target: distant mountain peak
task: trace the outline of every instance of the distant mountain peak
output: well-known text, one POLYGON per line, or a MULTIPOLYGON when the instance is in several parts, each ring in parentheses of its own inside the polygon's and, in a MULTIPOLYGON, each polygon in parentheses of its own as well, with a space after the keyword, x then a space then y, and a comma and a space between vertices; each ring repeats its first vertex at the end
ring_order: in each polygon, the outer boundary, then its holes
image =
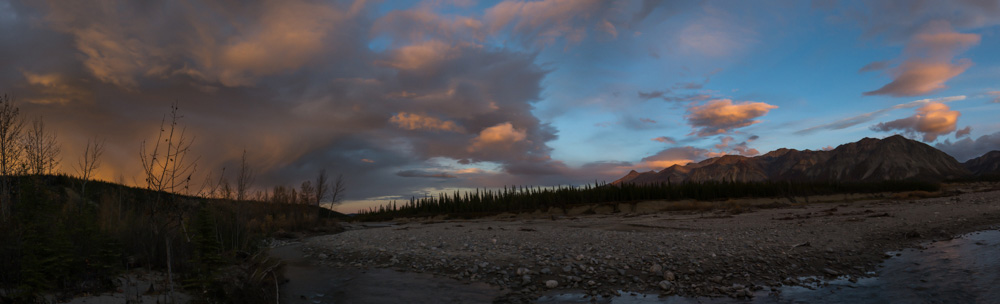
MULTIPOLYGON (((782 148, 754 157, 728 155, 707 159, 700 162, 668 167, 657 173, 637 173, 633 170, 614 183, 656 183, 694 181, 738 181, 795 180, 873 181, 914 179, 937 181, 970 175, 968 169, 949 155, 924 143, 912 140, 900 135, 894 135, 882 139, 864 138, 856 142, 842 144, 830 151, 817 151, 782 148)), ((995 158, 1000 164, 1000 150, 995 158)))

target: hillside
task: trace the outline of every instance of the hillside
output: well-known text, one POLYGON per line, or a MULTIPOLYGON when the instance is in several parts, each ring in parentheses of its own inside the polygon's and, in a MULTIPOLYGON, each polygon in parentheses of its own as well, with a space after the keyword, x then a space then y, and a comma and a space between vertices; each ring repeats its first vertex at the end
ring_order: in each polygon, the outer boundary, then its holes
POLYGON ((865 138, 859 141, 841 145, 830 151, 799 150, 783 148, 755 157, 727 155, 685 165, 675 165, 656 172, 639 173, 634 171, 614 182, 614 184, 631 183, 635 184, 722 181, 753 182, 766 181, 828 181, 865 182, 895 180, 909 180, 938 181, 969 176, 971 171, 949 155, 926 144, 897 135, 881 139, 865 138))
POLYGON ((985 175, 1000 175, 1000 150, 994 150, 983 155, 977 158, 971 159, 964 163, 964 165, 969 171, 978 176, 985 175))

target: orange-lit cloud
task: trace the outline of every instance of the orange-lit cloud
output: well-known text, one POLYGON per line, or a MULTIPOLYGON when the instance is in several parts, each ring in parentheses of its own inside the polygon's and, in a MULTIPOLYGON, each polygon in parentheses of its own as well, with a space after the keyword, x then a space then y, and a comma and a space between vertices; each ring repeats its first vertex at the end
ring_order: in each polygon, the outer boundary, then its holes
POLYGON ((485 149, 509 149, 514 143, 522 141, 527 138, 525 130, 516 130, 510 122, 506 122, 485 129, 475 138, 472 140, 471 144, 468 148, 469 152, 477 151, 481 151, 485 149))
POLYGON ((642 167, 656 170, 660 170, 675 165, 684 165, 689 163, 703 160, 710 157, 711 151, 690 146, 684 146, 665 149, 651 156, 643 158, 640 165, 637 167, 642 167))
POLYGON ((654 141, 670 144, 676 144, 676 140, 673 138, 671 137, 662 136, 651 139, 651 140, 654 141))
POLYGON ((890 74, 894 77, 893 81, 874 91, 865 92, 864 95, 914 96, 927 94, 947 87, 945 82, 961 74, 973 64, 970 60, 964 59, 953 62, 954 57, 980 42, 981 38, 979 34, 968 34, 955 32, 947 21, 938 21, 931 23, 922 31, 914 35, 907 44, 904 54, 905 62, 890 70, 890 74))
POLYGON ((703 105, 688 107, 688 113, 685 117, 690 125, 695 128, 698 136, 707 136, 731 132, 734 129, 748 126, 761 122, 755 119, 767 114, 770 110, 778 108, 776 106, 761 102, 743 102, 734 104, 730 99, 717 99, 709 101, 703 105))
POLYGON ((402 47, 393 51, 390 60, 380 63, 402 70, 418 70, 425 69, 429 67, 435 67, 440 63, 455 58, 461 54, 461 47, 436 40, 432 40, 402 47))
POLYGON ((410 130, 432 130, 437 131, 464 132, 464 129, 459 126, 455 123, 451 121, 444 121, 434 117, 410 113, 401 112, 390 118, 390 122, 403 129, 410 130))
POLYGON ((956 130, 957 121, 961 113, 957 111, 950 110, 948 106, 942 103, 930 103, 917 109, 915 115, 905 118, 887 122, 880 123, 871 127, 872 130, 886 132, 894 130, 898 130, 908 133, 922 133, 924 142, 931 142, 936 140, 938 136, 947 134, 956 130))
POLYGON ((307 1, 291 0, 278 2, 247 3, 237 12, 224 5, 212 3, 197 5, 164 5, 154 10, 130 4, 102 5, 62 3, 50 3, 45 20, 52 28, 72 36, 76 50, 83 54, 83 66, 99 81, 133 89, 144 79, 169 77, 181 75, 202 81, 215 82, 229 87, 254 85, 260 77, 277 74, 301 68, 321 55, 330 56, 340 51, 329 47, 330 35, 356 15, 363 6, 363 0, 350 5, 335 6, 307 1), (234 13, 244 14, 237 18, 234 13))
POLYGON ((38 74, 27 71, 21 71, 29 86, 33 86, 37 88, 33 93, 26 97, 26 101, 37 104, 55 104, 64 105, 74 101, 82 101, 92 99, 92 94, 88 91, 75 84, 71 84, 61 75, 57 73, 42 74, 38 74))

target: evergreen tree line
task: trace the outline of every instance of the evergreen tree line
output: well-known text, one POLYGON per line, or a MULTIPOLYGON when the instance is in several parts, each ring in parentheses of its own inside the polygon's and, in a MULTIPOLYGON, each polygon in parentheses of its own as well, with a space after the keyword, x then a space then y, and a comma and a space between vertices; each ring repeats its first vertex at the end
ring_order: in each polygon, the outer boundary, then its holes
POLYGON ((597 183, 580 187, 565 186, 551 187, 534 187, 514 186, 501 189, 446 193, 419 198, 415 197, 403 202, 394 201, 358 212, 360 220, 383 220, 399 217, 414 217, 446 214, 460 216, 486 215, 507 212, 531 212, 555 207, 565 209, 579 205, 658 200, 674 201, 690 199, 704 201, 711 201, 738 198, 798 197, 807 196, 854 193, 900 192, 905 191, 936 191, 940 189, 940 184, 918 181, 846 182, 818 181, 801 182, 787 181, 741 182, 723 181, 646 184, 619 184, 597 183))

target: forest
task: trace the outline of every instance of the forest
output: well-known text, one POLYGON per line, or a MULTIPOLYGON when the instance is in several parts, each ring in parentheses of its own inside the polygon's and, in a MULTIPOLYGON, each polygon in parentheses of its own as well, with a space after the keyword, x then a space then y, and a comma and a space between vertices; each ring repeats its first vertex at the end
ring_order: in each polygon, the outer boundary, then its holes
MULTIPOLYGON (((342 175, 332 179, 321 168, 315 180, 304 181, 299 189, 280 185, 269 191, 254 190, 254 172, 245 152, 233 182, 229 182, 224 169, 217 177, 209 174, 200 186, 191 181, 197 170, 195 156, 190 154, 192 139, 183 127, 176 103, 162 121, 158 138, 142 143, 136 158, 145 172, 138 186, 125 186, 123 180, 112 182, 96 180, 94 174, 101 164, 104 147, 102 138, 92 138, 72 167, 74 175, 54 171, 63 160, 56 134, 47 130, 41 117, 26 122, 11 96, 1 95, 0 100, 0 303, 41 303, 62 301, 84 294, 96 294, 114 290, 119 279, 136 270, 159 272, 167 277, 162 286, 144 288, 144 295, 154 294, 165 303, 173 303, 175 291, 198 296, 197 302, 226 303, 272 303, 281 279, 281 262, 267 255, 267 237, 295 232, 312 233, 337 232, 344 217, 323 205, 341 201, 346 187, 342 175)), ((136 301, 141 294, 126 294, 126 301, 136 301)))
POLYGON ((685 200, 716 201, 739 198, 780 198, 838 194, 916 191, 939 191, 941 184, 922 181, 842 182, 831 181, 813 182, 805 181, 726 182, 710 181, 706 182, 688 182, 677 184, 664 183, 658 184, 621 184, 597 183, 580 187, 565 186, 553 187, 533 187, 515 186, 492 190, 478 190, 418 198, 414 197, 402 203, 395 201, 358 212, 358 218, 364 220, 390 220, 397 217, 413 217, 443 215, 468 218, 484 216, 507 212, 516 213, 559 208, 563 210, 579 205, 631 202, 652 200, 675 201, 685 200))

